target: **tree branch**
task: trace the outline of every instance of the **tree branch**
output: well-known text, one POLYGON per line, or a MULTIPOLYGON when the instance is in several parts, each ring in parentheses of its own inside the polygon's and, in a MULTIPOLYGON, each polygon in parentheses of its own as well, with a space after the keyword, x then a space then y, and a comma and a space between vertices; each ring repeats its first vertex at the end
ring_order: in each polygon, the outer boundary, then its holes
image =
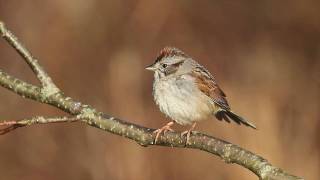
POLYGON ((24 47, 22 43, 19 42, 17 37, 9 30, 8 30, 4 24, 5 23, 0 22, 0 32, 2 37, 7 40, 7 41, 21 56, 26 62, 32 70, 36 75, 38 79, 41 83, 44 91, 45 90, 49 92, 47 93, 51 93, 53 94, 59 92, 59 90, 53 82, 52 80, 44 70, 39 64, 37 59, 35 59, 29 51, 24 47))
POLYGON ((35 74, 41 83, 41 87, 30 84, 16 78, 0 70, 0 85, 21 96, 43 103, 49 104, 66 112, 74 117, 60 117, 46 118, 41 116, 32 118, 25 119, 18 121, 0 122, 0 126, 10 126, 0 131, 6 133, 22 126, 37 124, 45 124, 55 122, 66 122, 80 120, 89 125, 133 140, 143 146, 156 145, 185 148, 190 148, 202 150, 218 156, 223 159, 226 163, 236 163, 250 170, 254 173, 261 179, 275 179, 273 180, 283 179, 290 180, 303 179, 287 173, 281 169, 272 165, 265 159, 253 153, 238 146, 211 136, 197 132, 193 132, 190 137, 190 143, 186 144, 186 139, 176 132, 169 132, 160 136, 156 144, 154 142, 155 135, 153 134, 154 129, 151 129, 127 122, 100 112, 89 106, 81 103, 65 96, 56 86, 48 75, 31 54, 5 26, 0 20, 0 34, 21 56, 28 64, 35 74))

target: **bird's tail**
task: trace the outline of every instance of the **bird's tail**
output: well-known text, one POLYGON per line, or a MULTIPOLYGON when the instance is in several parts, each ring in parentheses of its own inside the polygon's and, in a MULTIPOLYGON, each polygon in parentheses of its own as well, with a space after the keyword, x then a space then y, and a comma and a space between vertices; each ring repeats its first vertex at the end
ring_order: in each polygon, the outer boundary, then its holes
POLYGON ((250 127, 254 129, 257 129, 255 125, 252 123, 248 121, 236 114, 231 111, 227 110, 222 110, 216 113, 216 117, 220 120, 224 119, 225 120, 228 122, 230 122, 229 118, 235 122, 240 125, 241 124, 243 124, 250 127))

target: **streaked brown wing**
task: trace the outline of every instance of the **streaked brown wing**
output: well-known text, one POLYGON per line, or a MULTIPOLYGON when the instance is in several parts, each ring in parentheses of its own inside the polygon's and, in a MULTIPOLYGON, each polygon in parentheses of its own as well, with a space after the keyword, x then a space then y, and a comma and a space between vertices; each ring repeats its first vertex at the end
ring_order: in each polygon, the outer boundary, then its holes
POLYGON ((209 97, 218 105, 222 108, 226 110, 229 110, 230 108, 226 99, 226 96, 224 92, 223 92, 215 81, 213 77, 204 67, 200 66, 201 67, 197 67, 193 73, 194 78, 195 76, 196 82, 196 83, 201 91, 209 97), (200 75, 201 73, 202 71, 202 75, 200 75))

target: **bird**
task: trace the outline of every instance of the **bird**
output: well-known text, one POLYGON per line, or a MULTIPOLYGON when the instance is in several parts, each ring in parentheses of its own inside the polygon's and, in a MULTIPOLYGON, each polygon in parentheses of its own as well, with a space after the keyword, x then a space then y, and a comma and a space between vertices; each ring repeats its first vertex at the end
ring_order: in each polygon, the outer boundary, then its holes
POLYGON ((232 111, 226 98, 226 95, 218 85, 214 77, 205 67, 201 65, 191 57, 181 50, 174 47, 166 47, 161 50, 153 64, 146 67, 146 69, 154 72, 153 89, 153 97, 161 112, 171 119, 171 121, 162 127, 153 131, 156 134, 154 142, 157 143, 159 136, 163 131, 164 135, 167 131, 173 131, 172 125, 176 123, 182 125, 191 125, 191 128, 181 133, 182 136, 186 135, 186 143, 189 142, 191 132, 195 127, 198 121, 208 119, 214 116, 221 121, 225 121, 229 123, 232 121, 240 125, 242 124, 249 127, 256 129, 255 125, 232 111))

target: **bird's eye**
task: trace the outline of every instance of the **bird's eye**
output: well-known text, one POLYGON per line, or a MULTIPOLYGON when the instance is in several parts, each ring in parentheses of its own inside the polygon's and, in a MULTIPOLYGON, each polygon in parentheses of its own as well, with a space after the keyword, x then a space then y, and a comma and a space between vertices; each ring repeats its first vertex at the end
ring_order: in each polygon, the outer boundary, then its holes
POLYGON ((169 65, 166 64, 162 64, 162 67, 165 68, 169 65))

